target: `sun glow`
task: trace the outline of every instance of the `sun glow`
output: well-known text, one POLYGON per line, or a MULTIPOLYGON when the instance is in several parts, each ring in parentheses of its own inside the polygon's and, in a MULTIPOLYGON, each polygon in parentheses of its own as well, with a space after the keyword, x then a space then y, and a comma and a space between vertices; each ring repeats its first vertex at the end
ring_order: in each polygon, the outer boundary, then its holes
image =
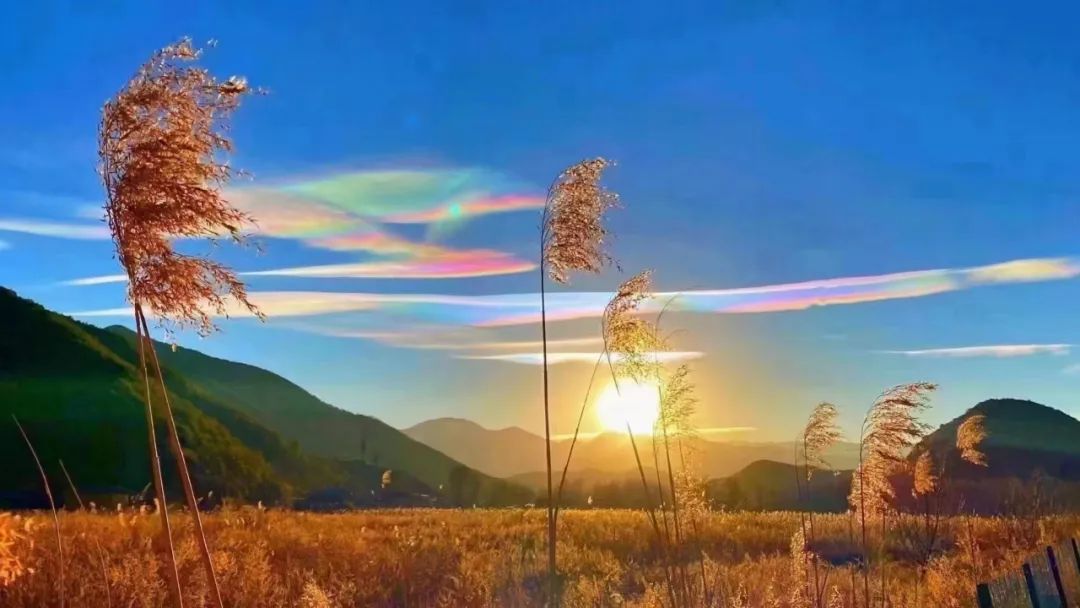
POLYGON ((629 425, 631 432, 637 435, 651 434, 659 412, 659 398, 657 386, 651 383, 638 384, 628 380, 623 380, 616 385, 611 383, 597 398, 597 415, 602 426, 607 430, 624 433, 629 425))

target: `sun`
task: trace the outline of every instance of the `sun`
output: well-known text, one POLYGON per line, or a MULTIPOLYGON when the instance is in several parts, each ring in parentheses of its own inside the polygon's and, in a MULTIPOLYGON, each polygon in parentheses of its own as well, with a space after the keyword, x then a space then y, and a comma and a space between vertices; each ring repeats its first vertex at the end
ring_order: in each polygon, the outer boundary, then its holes
POLYGON ((597 400, 597 415, 601 424, 606 430, 626 432, 628 423, 632 433, 639 435, 651 434, 659 412, 658 394, 657 385, 650 383, 636 383, 624 379, 616 385, 612 384, 606 387, 597 400))

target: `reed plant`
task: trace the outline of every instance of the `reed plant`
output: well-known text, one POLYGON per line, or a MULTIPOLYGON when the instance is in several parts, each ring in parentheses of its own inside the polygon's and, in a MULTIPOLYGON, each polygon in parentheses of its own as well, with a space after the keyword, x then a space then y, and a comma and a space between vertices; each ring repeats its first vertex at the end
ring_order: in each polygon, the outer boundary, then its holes
POLYGON ((549 279, 559 284, 567 284, 573 272, 598 273, 613 262, 606 249, 609 233, 604 224, 606 213, 618 204, 618 196, 601 185, 602 176, 611 163, 602 157, 582 161, 569 167, 559 174, 549 187, 541 217, 539 278, 540 286, 546 481, 547 510, 548 574, 549 591, 554 599, 557 576, 556 549, 557 544, 556 521, 557 507, 553 490, 551 452, 550 405, 546 287, 549 279))
POLYGON ((858 515, 863 563, 863 590, 864 606, 871 606, 868 516, 879 515, 881 522, 882 541, 880 547, 881 592, 883 606, 887 596, 885 578, 884 541, 887 530, 887 515, 894 493, 890 476, 903 466, 909 451, 925 434, 930 428, 918 418, 929 407, 928 394, 936 389, 936 385, 924 382, 899 385, 885 391, 875 401, 865 416, 860 429, 859 452, 859 465, 853 476, 849 503, 858 515))
POLYGON ((104 184, 106 218, 113 237, 117 258, 128 278, 127 297, 133 306, 140 365, 143 377, 151 467, 167 548, 175 605, 184 605, 174 550, 163 477, 157 448, 151 370, 160 395, 160 406, 184 494, 192 519, 214 607, 224 607, 188 467, 176 426, 163 373, 146 319, 152 313, 170 336, 174 330, 191 329, 204 336, 216 330, 212 316, 226 314, 234 305, 258 315, 235 271, 207 257, 178 253, 173 242, 179 238, 217 239, 226 236, 237 242, 243 241, 242 230, 252 219, 222 198, 221 189, 235 173, 225 158, 233 149, 227 131, 230 116, 252 90, 244 79, 235 77, 220 82, 206 70, 193 64, 202 53, 186 38, 155 53, 113 99, 104 104, 99 131, 100 173, 104 184))

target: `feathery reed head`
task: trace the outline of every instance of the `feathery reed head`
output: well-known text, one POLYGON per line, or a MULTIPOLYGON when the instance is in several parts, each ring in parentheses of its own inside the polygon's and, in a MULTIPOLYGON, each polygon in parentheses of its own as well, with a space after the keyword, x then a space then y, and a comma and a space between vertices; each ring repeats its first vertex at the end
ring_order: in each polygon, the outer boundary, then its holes
POLYGON ((544 212, 544 222, 542 228, 542 257, 550 278, 559 283, 567 283, 571 272, 575 271, 596 273, 611 262, 611 258, 604 249, 608 234, 603 222, 605 213, 617 205, 617 195, 605 189, 600 183, 603 172, 612 163, 602 158, 582 161, 564 170, 550 187, 544 212))
POLYGON ((637 316, 641 302, 651 298, 651 272, 645 271, 632 277, 620 285, 615 295, 605 308, 602 318, 602 330, 606 352, 617 357, 616 373, 639 381, 655 377, 659 371, 659 364, 648 356, 650 353, 666 350, 666 341, 660 336, 657 326, 637 316))
POLYGON ((921 382, 895 386, 881 394, 867 413, 863 423, 861 441, 861 465, 855 472, 849 502, 856 509, 862 508, 864 501, 868 513, 885 508, 895 494, 889 477, 896 469, 903 466, 908 450, 922 438, 930 427, 917 418, 929 405, 927 394, 937 388, 935 384, 921 382))
POLYGON ((119 260, 129 277, 128 296, 134 304, 149 307, 166 326, 193 327, 205 336, 215 328, 208 311, 225 315, 227 300, 232 299, 258 315, 256 308, 249 302, 244 285, 230 268, 204 257, 183 255, 174 251, 172 239, 180 237, 210 238, 228 235, 236 241, 242 240, 241 227, 252 219, 222 198, 220 189, 234 173, 222 156, 232 151, 232 143, 226 134, 228 117, 251 90, 244 79, 233 77, 221 83, 204 69, 186 64, 197 60, 200 54, 188 38, 155 53, 114 98, 104 105, 99 132, 100 169, 106 192, 105 210, 119 260))
POLYGON ((865 507, 867 514, 880 513, 886 509, 896 494, 889 478, 899 463, 884 458, 876 452, 872 452, 853 473, 851 489, 848 499, 850 506, 857 512, 865 507), (866 489, 865 498, 863 494, 864 484, 866 489))
POLYGON ((836 424, 836 418, 838 414, 836 407, 830 403, 822 402, 815 407, 808 420, 803 432, 803 447, 807 478, 810 479, 814 467, 824 468, 827 464, 823 457, 824 451, 837 442, 842 435, 836 424))
POLYGON ((689 378, 690 370, 687 365, 681 365, 663 381, 661 388, 661 394, 657 424, 661 426, 669 436, 684 439, 695 439, 697 435, 696 430, 693 426, 691 420, 695 412, 698 401, 694 393, 694 387, 689 378))
POLYGON ((988 435, 985 426, 986 415, 976 414, 964 420, 959 426, 957 430, 956 446, 960 452, 961 458, 973 464, 981 466, 988 466, 986 455, 979 448, 988 435))
POLYGON ((931 451, 928 449, 920 453, 915 463, 913 478, 913 495, 917 497, 927 495, 932 493, 936 490, 938 482, 938 477, 936 472, 934 459, 931 451))
POLYGON ((934 384, 921 382, 896 386, 886 391, 877 399, 864 420, 862 444, 864 449, 886 461, 899 462, 903 460, 907 451, 923 437, 930 427, 918 419, 919 415, 929 407, 928 394, 937 388, 934 384))

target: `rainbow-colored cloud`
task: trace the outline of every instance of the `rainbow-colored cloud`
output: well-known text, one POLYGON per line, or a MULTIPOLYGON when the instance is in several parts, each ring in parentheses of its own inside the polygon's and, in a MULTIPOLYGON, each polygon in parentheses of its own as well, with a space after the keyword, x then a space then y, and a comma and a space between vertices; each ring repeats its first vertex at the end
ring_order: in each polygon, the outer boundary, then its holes
MULTIPOLYGON (((673 311, 715 314, 745 314, 803 310, 811 307, 841 305, 921 297, 991 285, 1038 281, 1062 280, 1080 276, 1080 260, 1073 258, 1042 258, 1018 260, 972 268, 930 270, 742 288, 659 293, 643 307, 643 312, 655 312, 664 306, 673 311)), ((392 316, 413 325, 442 327, 498 328, 539 323, 539 294, 519 293, 480 295, 354 293, 344 292, 282 292, 253 292, 250 297, 270 316, 313 316, 355 311, 392 316)), ((605 292, 554 292, 547 296, 548 319, 556 321, 599 317, 612 294, 605 292)), ((361 265, 333 269, 334 276, 396 276, 407 269, 361 265)), ((473 277, 484 268, 468 267, 460 269, 440 267, 416 276, 444 276, 456 273, 473 277)), ((319 276, 322 267, 296 270, 297 276, 319 276)), ((78 313, 84 316, 114 314, 116 309, 78 313)))
MULTIPOLYGON (((316 179, 287 182, 278 185, 231 189, 224 193, 231 203, 254 219, 243 231, 262 237, 296 240, 310 247, 334 252, 367 254, 362 258, 331 264, 264 269, 245 273, 249 276, 434 279, 478 277, 528 272, 537 266, 510 253, 483 248, 459 248, 429 238, 479 216, 541 208, 545 200, 521 184, 492 171, 480 169, 399 169, 393 170, 343 172, 316 179), (386 227, 397 224, 427 224, 429 239, 412 239, 386 227)), ((105 226, 87 226, 0 219, 0 230, 12 230, 72 238, 109 238, 105 226)), ((65 285, 94 285, 118 281, 112 275, 68 280, 65 285)))
POLYGON ((488 250, 440 250, 440 253, 399 260, 349 263, 285 268, 241 273, 247 276, 271 276, 294 277, 409 279, 447 279, 502 275, 529 271, 536 267, 535 263, 522 260, 501 252, 488 250))
POLYGON ((543 197, 524 193, 528 189, 523 184, 494 172, 482 169, 397 169, 347 172, 283 185, 280 190, 320 202, 365 217, 375 218, 386 223, 429 223, 446 220, 459 220, 480 215, 543 207, 543 197))
POLYGON ((476 169, 428 170, 355 171, 285 184, 276 187, 238 190, 229 193, 230 200, 257 220, 251 231, 270 237, 299 239, 311 247, 341 252, 363 252, 392 260, 362 260, 356 262, 262 270, 250 275, 339 278, 397 278, 420 279, 477 277, 525 272, 536 267, 507 253, 485 249, 460 249, 433 242, 412 240, 385 228, 387 224, 426 224, 445 233, 445 228, 482 215, 534 209, 543 206, 543 197, 522 193, 522 186, 494 172, 476 169))

